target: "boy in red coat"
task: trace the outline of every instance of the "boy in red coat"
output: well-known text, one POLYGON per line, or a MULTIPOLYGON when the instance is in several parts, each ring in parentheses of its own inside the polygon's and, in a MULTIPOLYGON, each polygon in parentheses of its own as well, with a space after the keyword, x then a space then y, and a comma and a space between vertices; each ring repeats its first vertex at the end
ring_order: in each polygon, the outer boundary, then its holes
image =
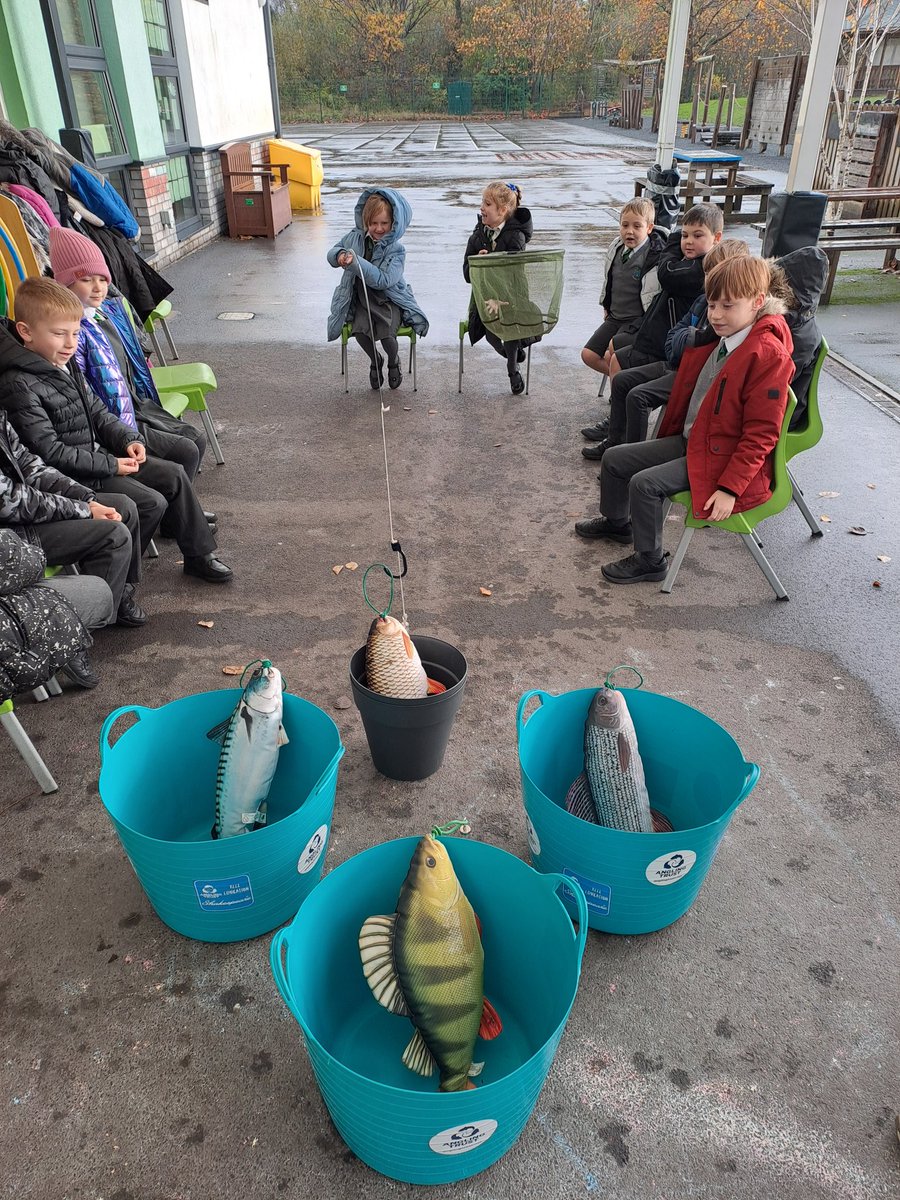
POLYGON ((668 568, 662 548, 662 515, 665 498, 690 488, 696 518, 718 521, 768 500, 772 489, 772 452, 778 441, 793 372, 791 332, 783 318, 784 302, 768 295, 771 275, 768 263, 759 258, 743 257, 722 261, 706 278, 709 324, 719 340, 685 350, 656 440, 609 448, 601 463, 601 517, 578 524, 580 534, 634 545, 634 554, 601 568, 603 577, 614 584, 664 580, 668 568))

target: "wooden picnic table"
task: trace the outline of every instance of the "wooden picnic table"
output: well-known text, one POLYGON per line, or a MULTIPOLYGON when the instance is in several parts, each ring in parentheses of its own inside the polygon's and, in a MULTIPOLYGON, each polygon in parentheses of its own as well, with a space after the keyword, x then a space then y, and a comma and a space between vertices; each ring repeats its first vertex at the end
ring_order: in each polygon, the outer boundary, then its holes
MULTIPOLYGON (((753 221, 766 216, 769 195, 774 185, 749 175, 739 174, 743 155, 711 149, 699 150, 679 150, 673 155, 676 165, 688 168, 679 189, 685 212, 700 199, 708 201, 721 199, 724 221, 753 221), (759 196, 759 212, 752 214, 741 213, 742 199, 749 195, 759 196)), ((635 183, 635 196, 641 196, 647 181, 638 179, 635 183)))

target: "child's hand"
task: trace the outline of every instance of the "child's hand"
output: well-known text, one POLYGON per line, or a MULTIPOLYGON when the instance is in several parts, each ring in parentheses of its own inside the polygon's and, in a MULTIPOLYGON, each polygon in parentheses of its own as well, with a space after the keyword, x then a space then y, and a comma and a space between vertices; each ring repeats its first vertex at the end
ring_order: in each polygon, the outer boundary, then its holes
POLYGON ((138 464, 143 464, 146 460, 146 450, 144 444, 137 442, 133 442, 127 446, 126 451, 128 457, 134 460, 138 464))
POLYGON ((121 521, 122 519, 118 511, 112 507, 106 506, 96 501, 90 501, 89 506, 92 520, 102 520, 121 521))
POLYGON ((736 497, 718 488, 709 498, 703 507, 708 511, 711 507, 710 519, 721 522, 731 516, 736 502, 736 497))
POLYGON ((117 466, 116 474, 119 476, 127 476, 136 473, 139 469, 140 465, 135 459, 128 457, 116 458, 117 466))
POLYGON ((353 261, 353 256, 351 252, 347 251, 341 251, 338 256, 338 265, 342 267, 347 267, 351 265, 353 261))
POLYGON ((482 249, 478 251, 478 255, 486 255, 490 252, 486 249, 482 249))

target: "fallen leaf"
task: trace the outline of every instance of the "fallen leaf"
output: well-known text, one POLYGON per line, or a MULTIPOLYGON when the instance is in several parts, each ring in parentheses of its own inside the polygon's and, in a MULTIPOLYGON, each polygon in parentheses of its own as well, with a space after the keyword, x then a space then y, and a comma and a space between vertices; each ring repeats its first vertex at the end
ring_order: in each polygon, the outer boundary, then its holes
POLYGON ((488 597, 492 596, 492 590, 482 587, 480 587, 479 591, 482 596, 488 597))
POLYGON ((872 586, 875 588, 881 588, 882 585, 880 581, 876 580, 877 581, 873 581, 872 586))
POLYGON ((349 697, 341 696, 336 699, 334 703, 334 708, 340 710, 345 710, 352 707, 352 701, 349 697))
POLYGON ((403 406, 403 411, 407 411, 407 412, 411 411, 411 407, 409 406, 403 406))
POLYGON ((429 409, 428 412, 429 415, 436 415, 438 410, 433 409, 429 409))
POLYGON ((350 561, 345 564, 345 568, 350 571, 355 571, 358 567, 358 563, 354 561, 350 561))
POLYGON ((197 622, 198 626, 209 629, 214 627, 214 620, 201 620, 197 622))
POLYGON ((836 491, 831 491, 825 490, 818 493, 819 497, 828 498, 835 498, 841 495, 836 491))
POLYGON ((503 444, 502 442, 499 442, 494 444, 494 448, 502 448, 503 444))
POLYGON ((337 576, 344 568, 342 564, 332 566, 332 572, 337 576))
POLYGON ((876 484, 870 482, 866 484, 866 487, 871 490, 876 490, 876 484))
POLYGON ((183 565, 184 563, 184 559, 179 559, 181 560, 175 560, 175 565, 183 565))
POLYGON ((244 668, 236 665, 227 665, 222 668, 222 674, 229 676, 240 676, 243 672, 244 668))
POLYGON ((864 527, 860 526, 853 526, 848 529, 848 533, 858 536, 865 536, 868 531, 864 527))
POLYGON ((566 512, 566 516, 570 518, 579 518, 582 514, 579 512, 566 512))
POLYGON ((876 555, 877 561, 884 563, 887 563, 891 561, 891 556, 883 555, 876 555))
POLYGON ((825 514, 821 514, 819 520, 825 523, 831 523, 831 518, 825 514))

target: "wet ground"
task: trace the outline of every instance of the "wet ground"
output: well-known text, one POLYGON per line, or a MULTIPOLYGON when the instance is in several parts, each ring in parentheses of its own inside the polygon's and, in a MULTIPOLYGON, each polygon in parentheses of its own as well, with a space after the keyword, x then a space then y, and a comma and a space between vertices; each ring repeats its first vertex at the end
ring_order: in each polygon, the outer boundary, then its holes
POLYGON ((520 1143, 485 1175, 432 1194, 492 1200, 536 1196, 727 1200, 864 1200, 897 1194, 897 772, 900 726, 897 632, 900 422, 831 374, 822 376, 825 439, 795 466, 826 534, 815 541, 795 508, 766 523, 762 539, 792 599, 779 605, 743 548, 725 534, 697 534, 671 597, 651 586, 611 589, 598 570, 620 552, 576 540, 573 519, 596 510, 596 471, 580 457, 579 426, 603 409, 577 351, 596 322, 600 263, 620 205, 647 159, 643 145, 587 123, 517 122, 495 126, 305 127, 297 134, 322 147, 327 173, 322 216, 302 215, 275 243, 222 241, 170 268, 177 312, 171 326, 183 358, 213 363, 220 385, 212 404, 227 464, 204 468, 198 491, 221 518, 221 551, 239 577, 222 591, 183 578, 174 542, 163 542, 141 590, 152 624, 98 636, 95 657, 104 677, 98 690, 19 707, 22 719, 61 784, 56 796, 42 797, 5 746, 1 802, 6 834, 0 862, 1 1196, 35 1200, 204 1200, 217 1196, 409 1197, 415 1189, 380 1178, 350 1154, 328 1121, 294 1022, 275 991, 267 962, 268 938, 221 947, 180 939, 154 916, 97 799, 97 732, 117 704, 157 705, 189 693, 229 686, 221 667, 267 655, 284 668, 290 687, 333 715, 345 744, 326 871, 367 846, 465 814, 477 837, 527 857, 514 734, 515 701, 529 687, 560 691, 596 684, 619 662, 639 666, 650 688, 693 704, 723 724, 762 771, 759 785, 737 813, 694 908, 672 928, 644 937, 589 936, 580 991, 548 1081, 520 1143), (433 325, 419 349, 418 393, 405 380, 386 417, 395 524, 411 563, 405 598, 413 628, 458 643, 469 660, 470 680, 442 771, 423 784, 390 783, 373 770, 356 711, 336 706, 348 694, 347 663, 368 627, 358 572, 332 573, 335 563, 380 561, 389 553, 380 421, 359 350, 350 349, 350 395, 344 395, 337 346, 323 343, 334 273, 323 255, 350 225, 357 190, 372 181, 403 187, 413 206, 406 273, 433 325), (534 352, 529 397, 511 397, 500 360, 482 344, 467 350, 463 394, 457 394, 457 325, 468 300, 459 265, 483 183, 496 175, 519 182, 535 215, 536 245, 566 247, 566 291, 559 325, 534 352), (216 319, 236 310, 255 314, 243 323, 216 319))

